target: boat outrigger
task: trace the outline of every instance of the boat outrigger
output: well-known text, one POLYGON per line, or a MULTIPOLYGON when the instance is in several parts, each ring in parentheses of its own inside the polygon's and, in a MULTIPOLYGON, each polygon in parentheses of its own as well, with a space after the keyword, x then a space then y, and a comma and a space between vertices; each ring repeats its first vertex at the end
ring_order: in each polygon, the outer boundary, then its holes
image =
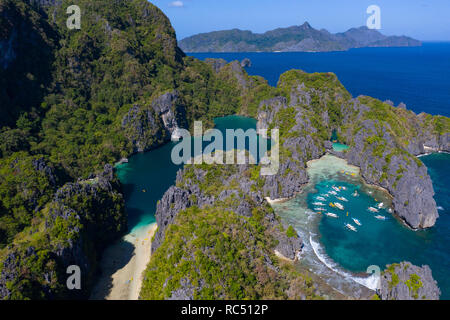
POLYGON ((348 223, 344 225, 350 230, 356 232, 357 231, 356 227, 355 227, 352 225, 348 223))
POLYGON ((338 202, 336 202, 335 201, 334 206, 341 210, 344 210, 344 206, 338 202))
POLYGON ((327 212, 327 213, 324 214, 326 215, 333 218, 338 218, 338 214, 337 216, 336 214, 327 212))
POLYGON ((372 212, 378 212, 379 210, 375 208, 371 207, 369 207, 368 210, 372 212))
POLYGON ((354 218, 351 219, 356 223, 354 224, 358 224, 356 225, 361 226, 362 225, 360 221, 358 219, 354 218))

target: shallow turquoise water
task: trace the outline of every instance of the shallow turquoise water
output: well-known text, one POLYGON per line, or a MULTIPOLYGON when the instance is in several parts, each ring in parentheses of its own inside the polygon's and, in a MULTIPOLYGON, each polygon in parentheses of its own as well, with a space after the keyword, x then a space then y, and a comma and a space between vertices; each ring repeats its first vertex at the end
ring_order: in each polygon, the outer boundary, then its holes
POLYGON ((339 143, 333 143, 333 150, 336 151, 340 152, 348 149, 349 147, 347 145, 339 143))
POLYGON ((421 158, 428 168, 433 181, 436 194, 435 198, 440 209, 440 216, 434 228, 423 231, 414 231, 410 230, 384 210, 380 210, 380 214, 390 218, 384 222, 374 218, 375 213, 371 213, 367 208, 376 204, 373 196, 361 191, 359 197, 354 197, 350 194, 356 189, 360 189, 361 185, 342 182, 342 179, 320 181, 314 186, 318 193, 308 195, 308 206, 313 210, 317 194, 321 194, 328 192, 332 184, 346 186, 347 190, 338 192, 350 201, 346 202, 337 200, 346 207, 345 211, 327 207, 327 211, 338 214, 340 218, 336 219, 325 216, 321 219, 318 227, 320 234, 320 241, 329 257, 344 268, 353 272, 363 272, 371 265, 378 265, 383 269, 386 264, 407 260, 418 265, 427 264, 431 267, 434 277, 438 282, 442 292, 442 299, 450 299, 450 281, 448 275, 450 268, 450 219, 450 195, 449 188, 450 180, 447 172, 450 162, 450 154, 434 154, 421 158), (357 228, 357 232, 349 231, 343 223, 350 223, 357 228), (357 226, 351 219, 352 217, 360 220, 363 226, 357 226), (345 215, 349 210, 349 217, 345 215))
MULTIPOLYGON (((128 159, 130 162, 116 166, 118 176, 124 187, 124 192, 126 209, 129 217, 128 221, 128 225, 130 232, 134 232, 141 227, 155 222, 156 204, 171 185, 175 184, 176 172, 183 167, 172 163, 171 154, 173 147, 178 143, 170 142, 163 146, 148 152, 134 155, 128 159)), ((256 128, 256 120, 240 116, 230 116, 216 119, 215 127, 225 134, 225 129, 236 129, 240 128, 244 130, 256 128)), ((205 147, 209 142, 204 144, 205 147)))

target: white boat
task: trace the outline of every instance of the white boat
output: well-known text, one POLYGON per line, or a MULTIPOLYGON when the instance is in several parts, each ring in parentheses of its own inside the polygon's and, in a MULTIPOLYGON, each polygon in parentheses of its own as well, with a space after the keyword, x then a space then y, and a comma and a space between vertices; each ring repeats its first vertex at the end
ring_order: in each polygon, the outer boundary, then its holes
POLYGON ((347 202, 348 200, 344 197, 337 197, 338 200, 339 198, 339 200, 347 202))
POLYGON ((354 218, 351 219, 356 223, 354 224, 358 224, 356 225, 361 226, 362 225, 360 221, 358 219, 354 218))
POLYGON ((379 210, 375 208, 371 207, 369 207, 368 210, 372 212, 378 212, 379 210))
POLYGON ((329 197, 329 194, 328 193, 326 194, 322 195, 325 197, 329 197))
POLYGON ((341 191, 340 190, 338 187, 334 186, 332 186, 332 190, 333 189, 337 192, 341 191))
POLYGON ((358 193, 355 189, 355 192, 351 195, 355 197, 359 196, 359 194, 358 193))
POLYGON ((318 206, 324 206, 325 204, 321 202, 314 202, 313 205, 318 206))
POLYGON ((350 224, 346 224, 345 226, 350 230, 356 232, 357 230, 355 226, 354 228, 354 226, 350 224))
POLYGON ((321 201, 325 201, 327 200, 323 197, 321 196, 317 196, 319 197, 316 197, 316 199, 321 201))
POLYGON ((327 213, 324 214, 326 215, 333 218, 338 218, 338 214, 337 216, 336 214, 327 212, 327 213))
POLYGON ((380 203, 376 206, 380 209, 383 207, 384 203, 382 202, 380 203))
POLYGON ((382 220, 386 220, 386 217, 384 216, 378 215, 374 217, 377 219, 382 220))
POLYGON ((348 189, 344 186, 340 186, 339 189, 346 190, 348 189))
POLYGON ((344 210, 344 206, 338 202, 336 202, 334 203, 335 207, 336 207, 341 210, 344 210))
POLYGON ((328 193, 333 195, 337 195, 337 192, 333 191, 329 191, 328 193))
POLYGON ((322 212, 326 209, 323 208, 316 207, 315 206, 314 211, 321 212, 322 212))
POLYGON ((392 208, 388 208, 387 212, 388 211, 390 213, 394 212, 393 211, 392 208))

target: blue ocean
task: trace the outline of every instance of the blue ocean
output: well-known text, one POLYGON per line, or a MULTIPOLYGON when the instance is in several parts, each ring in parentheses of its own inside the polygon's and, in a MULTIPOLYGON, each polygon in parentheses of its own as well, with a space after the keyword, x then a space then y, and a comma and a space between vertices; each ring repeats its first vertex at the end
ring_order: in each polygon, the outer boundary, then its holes
POLYGON ((424 112, 436 115, 450 116, 450 42, 445 43, 424 43, 422 47, 390 48, 362 48, 341 52, 309 53, 300 52, 276 53, 191 53, 191 55, 202 60, 206 58, 222 58, 228 61, 237 60, 248 58, 252 61, 252 66, 246 69, 250 75, 258 75, 267 79, 270 85, 276 86, 280 75, 291 69, 299 69, 309 72, 334 72, 353 96, 366 95, 374 97, 383 101, 389 99, 397 105, 401 102, 405 103, 409 109, 417 113, 424 112))

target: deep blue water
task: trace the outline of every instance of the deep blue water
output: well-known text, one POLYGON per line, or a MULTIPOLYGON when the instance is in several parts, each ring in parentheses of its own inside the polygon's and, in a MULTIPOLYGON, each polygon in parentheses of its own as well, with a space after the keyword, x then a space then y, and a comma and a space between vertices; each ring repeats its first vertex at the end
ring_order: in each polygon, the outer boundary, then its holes
POLYGON ((265 78, 272 86, 276 86, 280 75, 284 72, 293 69, 301 69, 307 72, 334 72, 349 91, 355 97, 362 94, 374 97, 383 101, 389 99, 397 105, 401 102, 405 103, 407 107, 417 113, 424 112, 450 116, 450 42, 448 43, 424 43, 422 47, 398 48, 367 48, 353 49, 343 52, 309 53, 298 52, 292 53, 189 53, 193 56, 203 60, 207 58, 222 58, 228 61, 237 60, 248 58, 252 61, 252 66, 246 69, 250 75, 259 75, 265 78))

